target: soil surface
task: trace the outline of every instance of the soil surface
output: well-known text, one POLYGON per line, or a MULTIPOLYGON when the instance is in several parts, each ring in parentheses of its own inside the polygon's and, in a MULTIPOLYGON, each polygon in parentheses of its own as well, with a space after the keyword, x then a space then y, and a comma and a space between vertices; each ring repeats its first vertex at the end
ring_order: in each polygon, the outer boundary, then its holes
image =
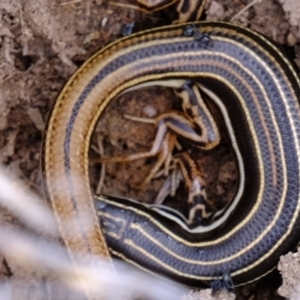
MULTIPOLYGON (((119 5, 124 4, 136 5, 134 1, 78 0, 1 0, 0 8, 0 161, 3 167, 22 181, 31 190, 39 195, 43 195, 42 181, 40 167, 40 149, 46 120, 52 106, 60 91, 71 75, 87 58, 107 44, 121 37, 124 26, 135 22, 134 32, 158 26, 170 24, 176 15, 173 7, 151 14, 146 14, 132 7, 119 5)), ((129 93, 117 99, 111 104, 98 124, 93 140, 91 156, 96 158, 103 145, 105 155, 112 156, 148 151, 151 147, 156 128, 150 124, 138 123, 124 118, 124 114, 141 117, 150 117, 173 108, 171 99, 176 96, 173 91, 165 88, 149 88, 129 93)), ((298 0, 262 0, 238 15, 251 0, 209 0, 206 6, 203 19, 229 21, 236 15, 233 21, 260 32, 283 46, 298 66, 300 66, 300 6, 298 0)), ((129 197, 152 203, 164 181, 164 177, 153 180, 142 190, 140 189, 141 179, 145 178, 156 159, 148 158, 120 164, 107 164, 101 193, 129 197)), ((235 166, 228 145, 222 144, 212 151, 195 151, 196 159, 202 170, 207 184, 208 196, 221 202, 229 201, 234 194, 238 179, 235 166)), ((236 299, 283 299, 276 291, 282 282, 277 272, 263 280, 235 290, 236 299)), ((1 279, 22 277, 17 264, 5 257, 0 256, 1 268, 1 279)), ((98 189, 101 168, 96 164, 91 166, 91 176, 94 190, 98 189)), ((180 200, 185 196, 183 191, 175 199, 167 198, 167 203, 176 207, 181 205, 180 200)), ((9 212, 4 209, 3 216, 8 223, 19 224, 9 212)), ((33 298, 42 299, 37 293, 33 298)), ((196 299, 211 299, 203 296, 196 299)))

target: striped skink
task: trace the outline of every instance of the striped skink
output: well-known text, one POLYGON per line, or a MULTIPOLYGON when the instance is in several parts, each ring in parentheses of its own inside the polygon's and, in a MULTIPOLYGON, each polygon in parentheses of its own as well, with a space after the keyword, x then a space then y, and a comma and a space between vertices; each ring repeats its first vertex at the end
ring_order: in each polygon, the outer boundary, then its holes
POLYGON ((154 29, 135 34, 110 44, 90 58, 71 78, 56 101, 48 122, 43 147, 43 172, 45 180, 45 190, 57 218, 63 241, 69 250, 87 254, 109 257, 109 250, 115 255, 142 268, 165 275, 192 286, 198 286, 205 282, 220 278, 225 271, 230 273, 236 285, 244 284, 260 278, 271 271, 276 265, 280 255, 295 247, 298 242, 300 199, 299 193, 300 185, 300 114, 299 105, 300 89, 299 80, 293 66, 277 46, 261 35, 243 27, 221 22, 194 22, 195 30, 209 38, 210 43, 203 43, 193 36, 185 36, 186 25, 176 25, 154 29), (134 87, 164 82, 168 84, 183 79, 196 80, 210 97, 222 115, 235 155, 239 176, 238 190, 231 204, 219 221, 208 228, 190 229, 174 214, 161 208, 157 209, 128 199, 120 199, 108 196, 101 196, 95 201, 96 209, 88 175, 88 156, 91 137, 97 121, 109 103, 118 95, 134 87), (96 208, 103 227, 100 229, 96 208))

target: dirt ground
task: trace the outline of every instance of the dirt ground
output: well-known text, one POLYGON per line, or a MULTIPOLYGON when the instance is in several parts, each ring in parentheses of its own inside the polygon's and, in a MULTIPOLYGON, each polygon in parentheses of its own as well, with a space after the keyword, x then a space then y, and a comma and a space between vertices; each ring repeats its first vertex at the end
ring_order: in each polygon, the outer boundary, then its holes
MULTIPOLYGON (((135 31, 168 24, 172 21, 174 12, 170 9, 152 14, 145 14, 135 9, 117 5, 126 3, 134 4, 134 1, 83 0, 1 0, 0 7, 0 162, 10 172, 18 177, 31 189, 43 196, 40 167, 40 150, 43 133, 48 113, 60 91, 72 73, 89 57, 104 46, 122 36, 122 27, 135 21, 135 31)), ((129 93, 117 99, 107 110, 96 131, 92 153, 93 157, 97 156, 98 141, 102 140, 106 155, 113 155, 146 151, 151 146, 156 128, 148 124, 136 124, 123 118, 124 114, 136 116, 143 116, 162 112, 172 107, 170 99, 173 95, 171 90, 153 88, 149 90, 129 93)), ((262 0, 238 16, 234 21, 264 34, 285 47, 298 66, 300 66, 300 5, 298 0, 262 0)), ((125 164, 107 164, 105 180, 101 192, 111 194, 130 197, 149 202, 155 197, 162 183, 161 179, 153 180, 142 192, 137 186, 150 169, 154 160, 147 159, 125 164)), ((234 163, 226 145, 222 145, 212 152, 198 154, 197 160, 203 169, 208 186, 208 195, 224 202, 232 197, 237 181, 234 163)), ((284 299, 276 292, 281 283, 280 277, 277 273, 261 281, 236 290, 236 299, 284 299)), ((204 18, 208 20, 229 20, 249 4, 251 0, 209 0, 206 6, 204 18)), ((0 278, 19 276, 17 266, 1 257, 2 264, 0 278)), ((91 174, 95 191, 99 178, 99 166, 92 166, 91 174)), ((5 216, 9 221, 10 217, 6 212, 5 216)))

